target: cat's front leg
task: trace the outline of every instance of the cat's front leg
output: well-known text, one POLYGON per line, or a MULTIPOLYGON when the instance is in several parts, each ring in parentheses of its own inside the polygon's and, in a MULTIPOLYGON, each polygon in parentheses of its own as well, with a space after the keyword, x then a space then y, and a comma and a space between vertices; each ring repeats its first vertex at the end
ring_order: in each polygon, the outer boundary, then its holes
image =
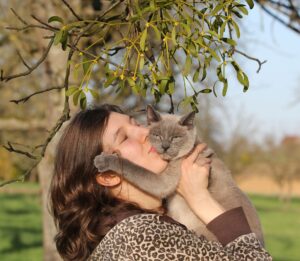
POLYGON ((119 158, 117 154, 108 154, 104 152, 101 153, 101 154, 95 157, 94 161, 94 165, 98 170, 100 172, 113 171, 120 174, 122 173, 121 171, 121 167, 120 156, 119 158))

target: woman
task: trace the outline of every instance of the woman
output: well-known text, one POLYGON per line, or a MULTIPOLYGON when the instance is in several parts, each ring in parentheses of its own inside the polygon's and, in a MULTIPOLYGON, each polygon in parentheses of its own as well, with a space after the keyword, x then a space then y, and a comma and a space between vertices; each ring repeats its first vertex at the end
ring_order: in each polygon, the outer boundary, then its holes
POLYGON ((123 113, 118 106, 111 105, 102 105, 101 107, 80 112, 74 117, 65 130, 58 145, 55 163, 55 169, 51 187, 51 206, 58 232, 55 239, 58 252, 66 260, 133 260, 272 260, 268 253, 262 248, 259 242, 251 232, 242 209, 238 208, 226 211, 211 197, 207 189, 209 169, 209 159, 201 167, 194 163, 199 153, 205 149, 205 144, 198 145, 190 156, 183 160, 181 181, 178 186, 178 191, 185 199, 196 214, 218 238, 221 243, 207 241, 204 237, 198 237, 184 226, 167 216, 161 200, 146 193, 131 184, 113 172, 97 173, 97 169, 93 165, 93 159, 103 151, 110 153, 117 152, 123 157, 159 175, 167 165, 159 156, 148 141, 148 129, 137 124, 134 119, 123 113))

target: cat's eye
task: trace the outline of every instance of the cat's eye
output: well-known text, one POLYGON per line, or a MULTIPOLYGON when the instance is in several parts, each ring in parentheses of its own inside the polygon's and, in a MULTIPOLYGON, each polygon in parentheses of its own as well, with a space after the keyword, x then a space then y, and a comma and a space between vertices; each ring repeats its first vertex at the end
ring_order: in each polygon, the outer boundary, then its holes
POLYGON ((159 137, 160 139, 160 136, 156 134, 152 134, 153 137, 158 139, 159 137))
POLYGON ((172 139, 177 139, 177 140, 181 138, 181 136, 173 136, 172 139))

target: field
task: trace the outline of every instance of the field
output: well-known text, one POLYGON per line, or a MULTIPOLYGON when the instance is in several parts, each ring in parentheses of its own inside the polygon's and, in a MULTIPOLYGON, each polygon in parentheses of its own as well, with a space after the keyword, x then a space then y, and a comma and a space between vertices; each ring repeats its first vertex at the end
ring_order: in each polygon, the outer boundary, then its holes
MULTIPOLYGON (((0 261, 28 261, 42 260, 42 234, 41 203, 38 194, 23 193, 33 191, 38 191, 38 187, 33 185, 21 185, 22 187, 22 194, 14 193, 0 193, 0 261)), ((275 261, 300 261, 300 198, 294 199, 289 205, 283 204, 274 197, 251 195, 252 200, 259 212, 265 233, 266 247, 273 257, 275 261)))

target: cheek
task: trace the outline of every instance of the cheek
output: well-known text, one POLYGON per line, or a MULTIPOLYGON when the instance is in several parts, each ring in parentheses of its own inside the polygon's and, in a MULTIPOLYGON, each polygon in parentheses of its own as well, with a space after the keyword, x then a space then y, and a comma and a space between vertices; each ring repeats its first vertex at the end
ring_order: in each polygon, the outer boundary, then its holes
POLYGON ((122 157, 134 162, 136 162, 141 156, 142 158, 142 152, 141 147, 138 143, 134 142, 133 142, 127 141, 129 142, 124 142, 119 148, 120 153, 121 151, 121 155, 122 157))

